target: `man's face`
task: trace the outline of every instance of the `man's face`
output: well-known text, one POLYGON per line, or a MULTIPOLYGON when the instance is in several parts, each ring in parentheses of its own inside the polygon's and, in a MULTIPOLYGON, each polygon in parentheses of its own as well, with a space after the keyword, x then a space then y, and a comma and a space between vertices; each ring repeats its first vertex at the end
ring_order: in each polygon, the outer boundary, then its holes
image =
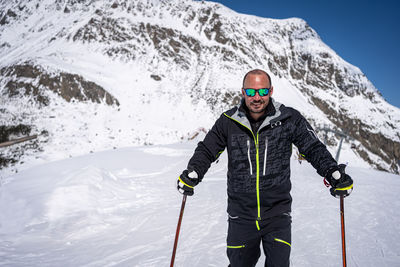
POLYGON ((269 102, 271 96, 273 92, 273 87, 271 86, 267 76, 260 74, 249 74, 246 78, 244 85, 244 89, 242 89, 242 93, 245 100, 245 103, 251 113, 256 113, 253 115, 265 113, 264 112, 269 102), (268 95, 264 96, 260 96, 258 92, 252 97, 246 95, 244 90, 249 88, 253 89, 270 88, 268 95))

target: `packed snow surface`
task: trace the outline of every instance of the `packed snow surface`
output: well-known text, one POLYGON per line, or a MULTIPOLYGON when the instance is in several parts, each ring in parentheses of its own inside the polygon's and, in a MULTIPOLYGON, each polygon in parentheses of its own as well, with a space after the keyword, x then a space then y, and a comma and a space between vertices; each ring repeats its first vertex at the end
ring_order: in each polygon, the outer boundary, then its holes
MULTIPOLYGON (((48 163, 31 167, 11 176, 3 177, 0 194, 0 266, 169 266, 182 197, 175 189, 177 177, 185 167, 197 142, 187 142, 178 144, 121 148, 48 163)), ((399 176, 362 168, 350 167, 346 168, 355 181, 355 189, 351 196, 345 199, 345 208, 348 266, 400 266, 400 213, 400 202, 398 195, 400 188, 399 176)), ((291 266, 341 266, 341 255, 339 200, 332 197, 313 168, 307 162, 299 163, 293 156, 292 166, 293 198, 293 210, 291 266)), ((224 153, 219 162, 211 167, 203 181, 195 190, 195 195, 187 199, 176 258, 175 266, 228 266, 228 261, 225 254, 227 225, 226 202, 226 157, 224 153)), ((263 255, 257 266, 263 266, 263 255)))

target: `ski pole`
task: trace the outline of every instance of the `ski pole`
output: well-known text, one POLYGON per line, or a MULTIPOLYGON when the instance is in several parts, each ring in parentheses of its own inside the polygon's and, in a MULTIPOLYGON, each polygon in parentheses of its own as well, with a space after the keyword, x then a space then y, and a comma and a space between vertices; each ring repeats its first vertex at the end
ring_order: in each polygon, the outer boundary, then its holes
POLYGON ((179 235, 181 223, 183 215, 187 195, 183 195, 183 197, 181 207, 180 214, 176 231, 175 239, 174 244, 171 260, 170 267, 173 267, 174 265, 175 256, 176 252, 179 235))
POLYGON ((343 267, 345 267, 347 266, 346 259, 346 251, 345 234, 345 229, 344 212, 344 197, 342 194, 340 197, 340 208, 341 224, 341 228, 342 246, 342 253, 343 267))

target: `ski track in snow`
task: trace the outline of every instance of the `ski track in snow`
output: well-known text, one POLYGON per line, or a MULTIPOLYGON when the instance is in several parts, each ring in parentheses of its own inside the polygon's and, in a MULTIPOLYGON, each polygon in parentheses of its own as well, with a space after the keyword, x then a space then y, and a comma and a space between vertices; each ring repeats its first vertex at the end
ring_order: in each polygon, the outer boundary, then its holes
MULTIPOLYGON (((176 190, 176 178, 186 166, 195 146, 195 142, 177 144, 117 149, 49 163, 30 168, 7 178, 1 187, 0 204, 0 266, 169 266, 182 197, 176 190)), ((399 219, 400 201, 397 195, 400 188, 399 176, 381 172, 348 166, 348 171, 355 181, 354 193, 345 200, 346 234, 349 266, 400 266, 400 234, 399 219)), ((322 179, 308 163, 292 160, 293 210, 291 266, 340 266, 341 260, 339 201, 329 195, 329 191, 323 186, 322 179)), ((226 156, 224 152, 219 163, 212 166, 203 181, 195 190, 195 195, 187 199, 176 257, 175 266, 227 266, 226 247, 227 218, 226 211, 226 156)), ((262 255, 257 266, 263 266, 265 260, 262 255)))

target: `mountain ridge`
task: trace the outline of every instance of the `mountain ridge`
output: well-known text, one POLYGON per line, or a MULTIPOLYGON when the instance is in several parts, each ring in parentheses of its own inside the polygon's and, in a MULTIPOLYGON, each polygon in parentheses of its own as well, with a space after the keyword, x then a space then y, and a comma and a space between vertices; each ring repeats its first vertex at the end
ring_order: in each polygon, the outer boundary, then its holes
MULTIPOLYGON (((77 109, 78 113, 92 119, 84 107, 91 106, 91 111, 101 117, 108 117, 113 114, 117 128, 106 126, 103 119, 99 119, 100 126, 82 119, 80 128, 91 137, 93 128, 98 129, 97 135, 103 135, 103 141, 112 138, 112 145, 99 142, 92 149, 104 149, 135 144, 177 142, 199 127, 210 127, 214 119, 240 99, 240 85, 243 75, 251 68, 262 68, 271 73, 277 99, 283 103, 287 102, 302 112, 317 128, 324 124, 336 129, 343 129, 355 140, 348 161, 363 161, 378 169, 399 173, 400 145, 400 110, 386 102, 378 91, 360 69, 347 62, 322 41, 318 34, 303 19, 293 18, 283 20, 263 18, 237 13, 217 3, 190 1, 136 1, 132 0, 108 2, 100 1, 50 1, 44 0, 25 3, 17 1, 7 4, 5 0, 0 2, 3 11, 0 15, 0 68, 8 68, 26 62, 39 66, 44 72, 76 75, 102 88, 120 104, 105 108, 99 103, 64 103, 55 95, 47 96, 54 102, 49 104, 48 109, 53 110, 65 107, 85 104, 77 109), (157 111, 158 107, 165 112, 163 126, 155 126, 158 122, 157 111), (132 123, 135 127, 125 126, 126 122, 132 123), (179 125, 178 120, 186 123, 179 125), (102 128, 106 133, 100 134, 102 128)), ((42 118, 43 108, 33 109, 24 112, 29 114, 29 120, 20 112, 6 115, 2 124, 12 124, 11 117, 17 117, 19 122, 35 126, 38 131, 48 130, 51 121, 42 118)), ((28 79, 2 73, 0 84, 3 105, 7 108, 23 101, 32 101, 32 97, 21 89, 19 99, 5 96, 10 83, 21 84, 28 79)), ((47 150, 65 141, 60 139, 72 138, 74 129, 67 126, 68 137, 60 124, 59 129, 49 132, 49 138, 42 141, 49 144, 47 150)), ((340 138, 331 134, 327 143, 333 151, 340 138)), ((65 156, 69 154, 66 145, 62 145, 61 154, 65 156)), ((60 110, 58 119, 67 120, 60 110)), ((89 141, 77 140, 76 143, 89 141)), ((84 86, 82 92, 89 89, 84 86)))

